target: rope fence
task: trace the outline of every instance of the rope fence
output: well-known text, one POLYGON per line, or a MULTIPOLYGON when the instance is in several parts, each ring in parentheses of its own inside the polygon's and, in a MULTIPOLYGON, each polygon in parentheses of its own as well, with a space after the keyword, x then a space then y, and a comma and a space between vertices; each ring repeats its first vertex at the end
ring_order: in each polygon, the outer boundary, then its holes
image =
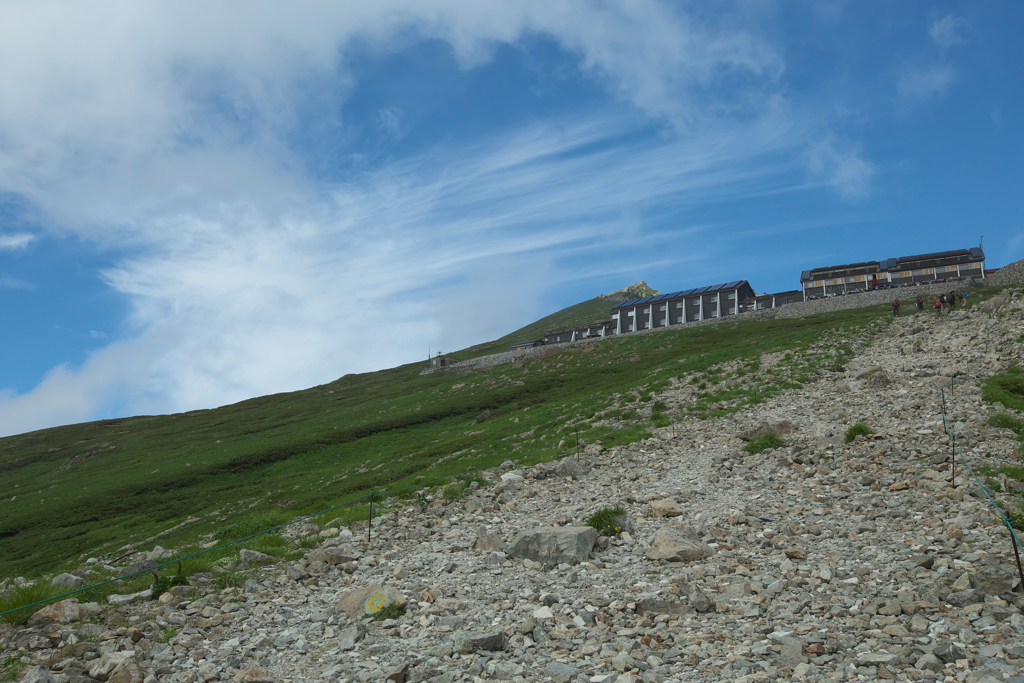
POLYGON ((1021 585, 1024 590, 1024 570, 1021 563, 1020 554, 1020 549, 1024 548, 1014 529, 1011 521, 990 494, 988 490, 978 478, 957 442, 956 437, 947 420, 947 413, 946 390, 952 395, 958 372, 954 372, 949 383, 941 388, 941 413, 944 430, 951 442, 952 450, 952 484, 955 489, 956 464, 958 454, 963 465, 997 513, 1009 531, 1021 585))

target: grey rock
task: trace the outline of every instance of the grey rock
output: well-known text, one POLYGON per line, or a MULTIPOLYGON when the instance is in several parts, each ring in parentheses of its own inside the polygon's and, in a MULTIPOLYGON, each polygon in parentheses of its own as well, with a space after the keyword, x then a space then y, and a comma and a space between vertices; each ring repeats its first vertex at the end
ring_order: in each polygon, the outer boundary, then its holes
POLYGON ((681 601, 652 598, 647 598, 636 603, 636 612, 640 614, 665 614, 673 616, 679 616, 689 611, 689 607, 681 601))
POLYGON ((705 613, 714 609, 714 604, 698 586, 691 584, 684 589, 689 602, 697 612, 705 613))
POLYGON ((374 614, 385 608, 393 606, 405 606, 405 597, 400 591, 390 586, 373 584, 350 591, 346 594, 336 603, 335 608, 336 613, 344 612, 351 618, 356 619, 368 614, 374 614))
POLYGON ((23 677, 20 679, 20 683, 56 683, 48 667, 40 665, 36 665, 25 668, 23 677))
POLYGON ((944 667, 944 663, 937 657, 934 654, 928 653, 921 657, 916 661, 915 666, 918 669, 926 670, 934 672, 940 672, 944 667))
POLYGON ((666 526, 658 530, 655 534, 646 553, 647 557, 652 560, 664 559, 673 562, 685 562, 707 558, 714 554, 714 549, 701 541, 696 531, 688 525, 666 526))
POLYGON ((120 569, 119 572, 122 576, 126 576, 139 573, 152 568, 156 567, 158 563, 147 558, 130 564, 126 567, 120 569))
POLYGON ((475 546, 479 549, 485 551, 497 551, 502 550, 504 543, 502 538, 498 534, 488 530, 482 525, 477 528, 475 546))
POLYGON ((457 633, 452 637, 454 651, 460 653, 469 653, 481 650, 484 651, 501 651, 509 648, 509 643, 504 633, 500 632, 490 633, 491 634, 475 635, 467 633, 457 633))
POLYGON ((247 563, 271 562, 276 560, 274 557, 257 551, 246 549, 242 549, 240 552, 240 559, 247 563))
POLYGON ((410 669, 411 668, 409 663, 405 663, 391 668, 385 678, 386 681, 391 681, 395 683, 405 683, 409 677, 410 669))
POLYGON ((965 658, 966 654, 964 648, 950 641, 946 641, 933 649, 932 653, 944 662, 948 664, 955 663, 956 660, 965 658))
POLYGON ((67 573, 62 573, 52 579, 51 585, 59 587, 76 588, 84 586, 86 582, 83 578, 67 573))
POLYGON ((508 551, 509 556, 529 559, 549 566, 563 563, 573 565, 590 559, 594 545, 597 539, 597 531, 590 527, 540 527, 519 534, 513 541, 508 551))
POLYGON ((356 645, 363 640, 366 634, 366 628, 363 623, 358 622, 342 630, 338 639, 338 646, 341 651, 349 651, 355 649, 356 645))
POLYGON ((975 590, 979 591, 987 595, 1003 595, 1011 592, 1016 573, 1015 569, 1005 566, 984 566, 974 574, 973 581, 975 590))
POLYGON ((561 662, 554 661, 548 663, 545 667, 545 674, 551 677, 554 683, 568 683, 576 678, 577 674, 576 668, 561 662))
POLYGON ((614 669, 621 672, 628 671, 636 667, 636 660, 627 653, 621 653, 612 658, 611 664, 614 669))
POLYGON ((563 477, 570 477, 574 479, 579 479, 591 472, 593 466, 580 460, 575 456, 570 456, 561 460, 556 470, 556 474, 563 477))
POLYGON ((348 545, 343 545, 338 547, 322 549, 323 558, 328 564, 333 565, 345 564, 350 562, 357 561, 361 556, 357 550, 348 545))
POLYGON ((946 597, 946 602, 951 605, 959 607, 983 602, 985 597, 985 593, 976 589, 969 589, 950 593, 946 597))

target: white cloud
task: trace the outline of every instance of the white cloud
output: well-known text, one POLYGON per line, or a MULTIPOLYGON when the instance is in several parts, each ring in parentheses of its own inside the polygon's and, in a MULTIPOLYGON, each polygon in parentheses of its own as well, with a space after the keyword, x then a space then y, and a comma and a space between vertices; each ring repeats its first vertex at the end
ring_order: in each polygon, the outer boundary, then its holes
POLYGON ((932 64, 928 65, 905 65, 897 78, 897 91, 904 102, 911 105, 918 105, 927 104, 944 99, 956 81, 957 75, 953 68, 944 64, 932 64))
POLYGON ((386 135, 394 139, 398 139, 402 137, 404 133, 402 122, 403 112, 399 107, 388 107, 378 110, 376 118, 377 127, 386 135))
POLYGON ((961 33, 967 28, 968 24, 964 18, 956 16, 952 14, 949 14, 940 19, 936 19, 929 28, 929 34, 936 44, 945 49, 966 42, 961 33))
MULTIPOLYGON (((81 368, 59 367, 31 393, 0 398, 0 433, 99 416, 97 410, 114 414, 173 411, 219 405, 259 394, 308 387, 350 373, 424 359, 428 345, 445 351, 502 335, 536 317, 539 294, 579 275, 555 266, 580 255, 593 269, 602 259, 612 270, 623 267, 615 255, 641 237, 654 245, 668 237, 650 229, 635 235, 635 213, 671 200, 695 206, 791 189, 799 174, 795 165, 771 161, 796 144, 794 137, 771 126, 733 127, 677 138, 621 144, 623 132, 635 129, 636 120, 589 120, 534 127, 488 145, 434 150, 336 188, 314 205, 305 196, 273 208, 241 201, 202 213, 134 215, 138 254, 103 273, 107 283, 131 302, 134 337, 95 353, 81 368), (456 312, 461 305, 480 305, 486 314, 467 317, 456 312)), ((713 238, 702 241, 706 250, 715 249, 713 238)))
POLYGON ((811 147, 807 152, 808 165, 812 173, 834 187, 840 194, 848 199, 861 199, 870 194, 872 180, 877 171, 876 166, 863 158, 860 146, 841 143, 833 139, 828 139, 811 147))
POLYGON ((0 251, 7 250, 13 251, 23 249, 36 239, 35 235, 27 233, 17 233, 15 234, 0 235, 0 251))
MULTIPOLYGON (((84 238, 123 255, 103 278, 131 304, 131 336, 92 354, 81 367, 56 367, 32 392, 0 395, 0 433, 113 414, 167 411, 222 404, 258 394, 306 387, 348 372, 370 370, 422 358, 429 343, 450 347, 508 332, 508 316, 464 321, 444 308, 453 301, 490 301, 528 322, 543 279, 546 289, 569 277, 555 263, 582 254, 609 254, 636 237, 637 217, 654 202, 704 203, 790 190, 794 164, 784 157, 799 143, 773 91, 785 67, 779 54, 750 27, 705 24, 680 8, 649 0, 618 4, 585 0, 467 1, 380 0, 372 3, 294 2, 286 9, 240 1, 201 4, 121 1, 104 6, 17 4, 5 8, 0 44, 0 190, 23 196, 41 210, 43 229, 84 238), (580 69, 647 117, 594 118, 532 128, 458 149, 438 148, 336 186, 323 186, 313 179, 287 140, 319 97, 344 101, 355 82, 346 61, 356 51, 394 52, 419 39, 446 40, 464 69, 484 63, 498 46, 536 36, 548 37, 576 58, 580 69), (651 119, 669 123, 661 141, 622 143, 651 119)), ((873 168, 856 155, 830 161, 827 174, 839 190, 854 197, 866 186, 873 168)), ((403 134, 398 110, 382 109, 378 123, 391 134, 403 134)))
POLYGON ((0 277, 0 287, 7 289, 33 289, 35 286, 31 283, 22 279, 9 276, 0 277))

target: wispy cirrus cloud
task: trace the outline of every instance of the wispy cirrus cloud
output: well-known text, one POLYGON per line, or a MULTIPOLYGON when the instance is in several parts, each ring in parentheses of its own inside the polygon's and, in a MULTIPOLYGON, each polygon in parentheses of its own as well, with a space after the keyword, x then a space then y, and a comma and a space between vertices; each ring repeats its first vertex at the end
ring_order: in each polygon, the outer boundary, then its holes
POLYGON ((927 104, 944 99, 947 95, 957 80, 956 71, 951 66, 942 64, 908 65, 903 67, 897 81, 897 91, 904 102, 914 105, 927 104))
POLYGON ((35 235, 28 233, 17 233, 13 234, 0 234, 0 250, 14 251, 24 249, 36 239, 35 235))
MULTIPOLYGON (((424 358, 426 347, 447 350, 501 334, 534 318, 539 294, 579 275, 567 263, 588 269, 624 267, 615 255, 642 239, 654 245, 672 243, 686 227, 635 220, 670 202, 707 206, 767 193, 804 191, 800 161, 791 157, 803 141, 776 126, 730 126, 688 137, 624 136, 643 122, 625 116, 532 126, 485 143, 433 149, 332 188, 313 204, 307 196, 287 202, 222 204, 205 212, 135 216, 136 254, 104 272, 105 281, 131 304, 131 336, 96 352, 80 367, 61 366, 32 392, 0 398, 0 434, 91 417, 98 406, 119 406, 120 412, 161 412, 225 404, 267 391, 303 388, 342 375, 424 358), (452 305, 471 299, 496 315, 452 316, 452 305), (44 410, 50 395, 66 384, 69 397, 44 410), (370 315, 378 324, 356 323, 370 315)), ((691 235, 700 235, 705 255, 716 248, 719 233, 694 226, 691 235)))
POLYGON ((941 48, 946 49, 966 42, 963 34, 968 27, 968 22, 963 18, 952 14, 948 14, 940 19, 935 19, 929 28, 929 34, 935 43, 941 48))
POLYGON ((814 175, 828 183, 845 198, 853 200, 862 199, 870 193, 872 180, 877 172, 877 167, 872 163, 864 159, 859 145, 840 142, 834 139, 827 139, 810 147, 806 153, 809 168, 814 175))
MULTIPOLYGON (((809 162, 817 178, 848 198, 866 196, 875 170, 856 147, 829 143, 809 156, 801 152, 821 126, 795 121, 777 90, 786 67, 779 50, 741 19, 710 22, 680 6, 649 0, 620 4, 570 0, 529 0, 525 3, 386 0, 373 3, 300 2, 286 12, 241 1, 206 5, 124 2, 103 15, 73 3, 57 14, 27 3, 10 9, 0 32, 0 91, 20 94, 0 101, 0 189, 24 197, 41 211, 43 229, 92 241, 113 255, 102 280, 131 307, 124 337, 93 353, 81 366, 56 366, 33 391, 0 395, 0 434, 111 414, 169 411, 222 404, 259 394, 305 387, 350 372, 376 369, 423 357, 426 345, 446 349, 502 334, 533 317, 542 292, 595 269, 626 271, 617 252, 641 242, 669 245, 687 230, 712 251, 718 238, 695 222, 660 223, 672 211, 814 188, 802 178, 809 162), (319 111, 320 97, 344 103, 359 79, 348 63, 365 54, 397 53, 419 40, 446 43, 463 70, 488 63, 499 45, 516 46, 539 36, 554 43, 577 74, 613 94, 605 108, 591 115, 496 130, 490 136, 445 144, 324 182, 290 138, 311 123, 345 129, 344 117, 319 111), (511 311, 498 318, 452 316, 448 306, 467 297, 511 311)), ((407 134, 405 111, 384 105, 373 122, 396 139, 407 134)), ((665 255, 637 255, 653 263, 665 255)))

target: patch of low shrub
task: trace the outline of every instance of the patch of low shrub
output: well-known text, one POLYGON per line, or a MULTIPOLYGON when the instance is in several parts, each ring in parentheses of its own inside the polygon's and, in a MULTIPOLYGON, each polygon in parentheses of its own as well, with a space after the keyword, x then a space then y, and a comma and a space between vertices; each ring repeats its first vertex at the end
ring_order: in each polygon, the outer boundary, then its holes
POLYGON ((762 436, 751 440, 744 446, 742 450, 750 454, 756 454, 768 449, 778 449, 786 446, 785 442, 774 432, 768 432, 762 436))
POLYGON ((42 581, 38 581, 33 584, 26 586, 17 586, 9 589, 6 595, 0 598, 0 613, 24 607, 27 609, 11 612, 3 616, 4 620, 14 624, 22 624, 34 613, 44 606, 38 603, 50 600, 64 593, 65 589, 61 587, 55 587, 42 581))
POLYGON ((863 422, 858 422, 848 429, 845 434, 845 443, 851 443, 859 436, 866 436, 875 433, 873 429, 863 422))
POLYGON ((1010 511, 1005 513, 1006 518, 1014 529, 1024 531, 1024 513, 1017 511, 1010 511))
POLYGON ((1009 429, 1015 432, 1019 435, 1024 435, 1024 420, 1019 419, 1005 413, 999 413, 989 417, 988 424, 993 427, 1009 429))
POLYGON ((599 534, 610 537, 618 535, 622 530, 621 526, 616 523, 616 518, 626 513, 622 506, 617 506, 612 508, 604 508, 596 512, 588 518, 586 524, 598 531, 599 534))
POLYGON ((990 403, 1002 403, 1005 407, 1017 410, 1024 410, 1024 374, 1019 367, 1011 367, 1007 373, 993 376, 983 383, 983 399, 990 403))

